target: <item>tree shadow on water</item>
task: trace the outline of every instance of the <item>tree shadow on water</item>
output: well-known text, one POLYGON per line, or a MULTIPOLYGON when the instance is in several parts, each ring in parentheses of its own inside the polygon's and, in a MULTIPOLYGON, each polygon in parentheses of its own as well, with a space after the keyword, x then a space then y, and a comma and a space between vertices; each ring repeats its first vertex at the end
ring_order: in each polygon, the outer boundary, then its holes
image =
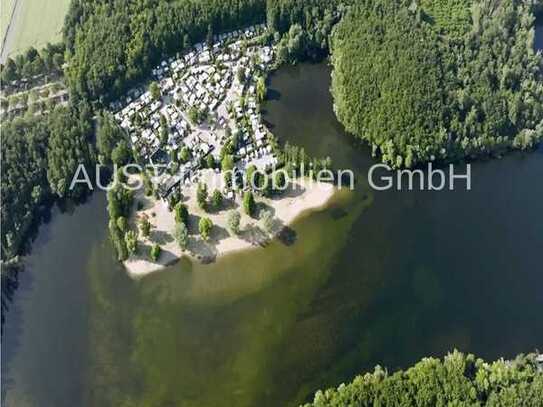
POLYGON ((277 238, 280 242, 286 246, 291 246, 295 243, 297 239, 297 235, 296 231, 291 228, 287 226, 285 226, 276 234, 277 238))
POLYGON ((266 99, 269 101, 276 101, 280 100, 281 96, 281 93, 277 90, 272 88, 268 88, 267 91, 266 95, 266 99))

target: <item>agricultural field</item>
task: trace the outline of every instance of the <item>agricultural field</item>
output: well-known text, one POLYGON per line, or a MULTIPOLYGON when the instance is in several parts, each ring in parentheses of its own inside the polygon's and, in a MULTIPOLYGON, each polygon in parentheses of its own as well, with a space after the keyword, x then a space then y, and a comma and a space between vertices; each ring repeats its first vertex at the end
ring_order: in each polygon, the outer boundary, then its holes
POLYGON ((439 32, 457 38, 463 35, 469 28, 471 24, 471 0, 422 0, 421 4, 424 11, 439 32))
POLYGON ((0 7, 0 32, 2 43, 3 43, 8 26, 10 21, 13 8, 15 4, 16 0, 2 0, 0 7))
POLYGON ((1 12, 2 36, 2 61, 8 56, 12 56, 25 50, 32 45, 38 49, 44 46, 48 42, 57 42, 61 40, 61 32, 65 16, 69 6, 70 0, 56 0, 52 1, 34 0, 2 0, 1 12), (11 25, 9 25, 12 10, 14 10, 11 25))

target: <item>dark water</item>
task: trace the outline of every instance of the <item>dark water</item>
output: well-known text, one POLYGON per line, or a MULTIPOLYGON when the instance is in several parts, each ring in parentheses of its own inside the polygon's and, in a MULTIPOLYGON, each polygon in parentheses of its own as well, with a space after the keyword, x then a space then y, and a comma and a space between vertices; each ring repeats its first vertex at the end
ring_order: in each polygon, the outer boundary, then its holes
POLYGON ((427 355, 441 355, 454 348, 475 353, 486 358, 508 357, 542 347, 543 272, 541 267, 543 243, 543 150, 472 165, 472 191, 438 192, 371 192, 365 181, 367 170, 373 163, 367 150, 345 135, 333 116, 329 91, 329 69, 323 64, 284 68, 271 78, 273 99, 266 106, 266 117, 279 137, 304 146, 313 155, 331 155, 337 167, 354 169, 358 180, 356 192, 340 194, 331 208, 300 220, 294 225, 298 238, 289 248, 277 242, 262 250, 225 257, 215 264, 204 266, 185 261, 165 271, 134 282, 116 262, 107 235, 105 197, 97 193, 89 203, 68 214, 55 214, 51 223, 42 228, 7 319, 2 346, 2 405, 19 407, 106 406, 262 406, 297 405, 318 388, 335 385, 378 363, 393 369, 406 366, 427 355))
POLYGON ((535 45, 536 49, 543 50, 543 19, 543 15, 539 17, 539 22, 542 23, 542 24, 536 27, 535 41, 535 45))
MULTIPOLYGON (((486 358, 511 357, 517 353, 530 351, 543 344, 543 327, 540 310, 543 305, 541 254, 543 247, 543 183, 538 181, 543 175, 543 153, 542 149, 530 154, 513 154, 503 159, 472 164, 472 190, 428 192, 412 191, 373 192, 373 205, 354 222, 347 244, 334 267, 334 276, 318 294, 326 301, 326 314, 336 310, 343 320, 337 327, 337 337, 343 348, 340 358, 344 363, 341 369, 353 371, 379 362, 391 367, 405 366, 424 355, 439 355, 453 348, 474 352, 486 358)), ((330 106, 332 102, 326 87, 314 85, 328 82, 330 71, 320 64, 286 68, 272 78, 272 86, 281 97, 268 106, 267 120, 276 124, 273 130, 282 140, 305 146, 310 155, 330 155, 338 167, 354 169, 361 184, 365 183, 369 167, 374 164, 367 149, 354 143, 337 124, 330 106), (290 121, 280 120, 288 114, 290 121)), ((367 193, 367 185, 359 185, 360 193, 367 193)), ((461 166, 457 173, 465 173, 465 167, 461 166)))

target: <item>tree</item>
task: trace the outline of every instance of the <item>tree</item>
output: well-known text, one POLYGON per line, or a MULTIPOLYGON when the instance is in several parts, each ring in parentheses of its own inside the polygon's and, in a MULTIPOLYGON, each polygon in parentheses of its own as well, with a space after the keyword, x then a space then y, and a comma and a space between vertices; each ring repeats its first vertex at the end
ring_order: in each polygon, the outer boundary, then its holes
POLYGON ((207 30, 206 41, 209 46, 211 46, 213 43, 213 28, 212 24, 209 24, 207 30))
POLYGON ((32 63, 32 71, 34 75, 39 75, 45 72, 45 66, 43 60, 38 56, 32 63))
POLYGON ((261 175, 258 171, 257 167, 253 164, 251 164, 251 165, 247 167, 246 174, 246 184, 252 189, 258 189, 261 185, 261 175))
POLYGON ((161 254, 162 249, 161 248, 158 244, 155 244, 151 247, 150 252, 150 258, 155 262, 158 260, 161 254))
POLYGON ((21 72, 23 77, 28 77, 26 78, 33 76, 34 73, 33 70, 32 62, 27 60, 26 59, 22 67, 21 72))
POLYGON ((271 176, 265 175, 261 178, 261 182, 259 188, 261 189, 263 196, 267 197, 271 197, 273 194, 273 189, 271 176))
POLYGON ((212 220, 206 217, 204 217, 200 219, 199 226, 199 231, 201 236, 204 240, 208 240, 209 239, 209 235, 213 226, 212 220))
MULTIPOLYGON (((112 151, 120 140, 124 139, 124 134, 120 128, 115 124, 114 120, 110 114, 102 113, 98 118, 98 124, 96 138, 96 145, 98 150, 100 162, 104 165, 110 165, 112 162, 112 151)), ((115 153, 119 154, 120 152, 115 153)))
POLYGON ((290 28, 288 33, 288 37, 287 47, 290 58, 296 60, 301 57, 304 50, 306 46, 306 32, 302 28, 300 24, 293 24, 290 28))
POLYGON ((361 3, 350 10, 335 27, 331 40, 333 70, 331 86, 336 115, 348 131, 371 144, 373 152, 384 162, 394 167, 410 167, 435 159, 449 161, 467 156, 498 155, 512 148, 530 148, 531 141, 522 136, 536 135, 540 141, 543 135, 536 130, 543 117, 543 111, 528 102, 521 110, 521 100, 527 101, 522 84, 532 83, 529 99, 543 100, 541 69, 525 69, 533 64, 541 66, 541 55, 537 56, 533 46, 533 17, 531 9, 515 1, 475 2, 472 11, 467 1, 427 1, 414 3, 384 0, 376 0, 371 8, 361 3), (496 27, 508 27, 505 31, 496 27))
POLYGON ((122 231, 118 227, 117 223, 112 219, 110 219, 109 224, 109 230, 111 239, 114 247, 115 247, 119 262, 120 261, 125 261, 128 257, 128 252, 125 240, 122 231))
POLYGON ((206 168, 206 161, 205 157, 201 156, 200 156, 198 160, 198 164, 200 168, 206 168))
POLYGON ((144 237, 149 237, 152 225, 151 224, 147 215, 143 214, 139 221, 139 225, 140 229, 141 232, 144 237))
POLYGON ((214 190, 212 194, 211 201, 212 205, 215 210, 219 210, 221 207, 223 203, 223 196, 221 192, 217 189, 215 190, 214 190))
POLYGON ((230 154, 225 154, 221 162, 221 170, 224 172, 230 171, 234 169, 234 159, 232 155, 230 154))
POLYGON ((272 213, 268 210, 264 210, 260 216, 260 218, 263 228, 266 232, 271 234, 273 230, 274 222, 272 213))
POLYGON ((189 236, 187 226, 183 223, 177 223, 175 227, 174 234, 176 240, 179 246, 182 250, 186 249, 188 245, 188 238, 189 236))
POLYGON ((232 172, 229 171, 224 173, 224 184, 229 188, 233 187, 233 182, 232 184, 233 178, 232 172))
POLYGON ((131 150, 126 140, 121 139, 111 153, 111 160, 119 166, 122 166, 129 163, 131 159, 131 150))
POLYGON ((193 123, 199 124, 205 120, 207 115, 207 113, 195 107, 191 107, 188 112, 188 116, 190 121, 193 123))
POLYGON ((280 192, 284 191, 285 187, 286 187, 287 183, 284 171, 278 171, 273 174, 273 180, 272 185, 275 190, 274 192, 280 192))
POLYGON ((17 72, 17 67, 13 59, 12 58, 8 58, 2 70, 2 74, 1 78, 2 82, 8 82, 8 83, 19 79, 19 76, 17 72))
POLYGON ((241 216, 239 212, 235 210, 233 210, 228 213, 227 221, 228 227, 231 233, 236 235, 239 234, 240 230, 240 224, 241 216))
POLYGON ((39 54, 35 47, 31 46, 25 52, 25 58, 27 62, 33 62, 35 59, 40 58, 39 54))
POLYGON ((128 228, 128 224, 127 219, 123 216, 119 216, 116 221, 117 225, 121 232, 126 232, 128 228))
POLYGON ((108 101, 125 93, 127 89, 145 77, 162 57, 178 52, 194 43, 205 41, 208 33, 216 33, 262 22, 266 14, 266 2, 262 1, 233 0, 213 1, 207 0, 194 2, 190 1, 177 2, 165 1, 156 2, 140 1, 127 3, 123 1, 115 0, 96 2, 77 0, 67 13, 63 36, 68 59, 67 80, 76 95, 91 100, 100 98, 108 101), (93 61, 93 68, 89 70, 88 61, 93 61))
POLYGON ((180 193, 177 191, 176 191, 172 193, 167 197, 168 205, 168 209, 171 211, 175 211, 176 204, 177 205, 180 201, 180 193))
POLYGON ((220 154, 220 160, 222 161, 226 155, 233 155, 235 151, 235 150, 234 146, 231 141, 227 141, 223 146, 221 149, 220 154))
POLYGON ((149 176, 146 171, 142 171, 142 177, 144 189, 144 192, 145 196, 152 196, 154 192, 153 182, 151 180, 149 176))
POLYGON ((94 151, 89 141, 92 136, 91 118, 89 106, 84 103, 75 107, 67 107, 57 106, 47 117, 47 125, 49 132, 47 155, 48 168, 47 175, 52 191, 59 197, 65 197, 80 198, 89 192, 87 184, 78 184, 71 188, 71 181, 82 164, 90 177, 94 174, 94 151))
POLYGON ((62 53, 56 53, 53 57, 52 61, 53 63, 54 69, 58 70, 56 71, 61 71, 62 67, 62 66, 64 63, 64 57, 62 53))
POLYGON ((130 230, 126 232, 125 237, 125 243, 129 254, 132 255, 137 254, 138 250, 138 245, 137 234, 134 230, 130 230))
POLYGON ((161 95, 161 91, 159 86, 157 82, 154 81, 150 83, 149 87, 149 91, 151 95, 151 96, 154 100, 158 100, 159 99, 161 95))
POLYGON ((215 165, 215 160, 212 154, 208 154, 206 158, 206 164, 207 168, 214 169, 215 165))
POLYGON ((429 357, 423 359, 405 371, 400 370, 393 374, 377 365, 373 371, 360 375, 350 383, 341 385, 338 389, 318 390, 312 401, 304 407, 361 406, 404 406, 424 405, 428 406, 453 405, 501 406, 508 407, 529 405, 530 406, 543 405, 543 398, 541 373, 537 366, 536 355, 520 355, 510 361, 499 360, 489 363, 470 354, 466 355, 454 350, 441 360, 429 357))
POLYGON ((208 196, 207 185, 203 183, 198 183, 197 190, 197 202, 200 208, 204 210, 205 210, 208 196))
POLYGON ((190 149, 186 146, 183 146, 180 153, 180 158, 183 163, 189 162, 191 155, 190 149))
POLYGON ((255 213, 256 207, 256 205, 253 194, 251 191, 247 191, 244 193, 243 200, 243 204, 244 210, 246 214, 252 217, 255 213))
POLYGON ((265 100, 266 95, 267 91, 264 77, 260 76, 259 76, 256 83, 256 93, 258 101, 261 102, 265 100))
POLYGON ((164 115, 161 114, 160 119, 160 127, 159 140, 162 146, 165 146, 168 142, 170 129, 167 120, 164 115))
POLYGON ((118 224, 119 228, 126 229, 125 224, 125 220, 117 220, 122 217, 126 219, 130 214, 133 202, 133 192, 123 187, 120 182, 107 192, 107 199, 108 203, 107 208, 110 219, 118 224))
POLYGON ((180 202, 175 205, 174 211, 175 209, 175 217, 176 223, 180 224, 181 223, 185 225, 186 226, 188 226, 189 216, 189 214, 188 209, 186 205, 180 202))
POLYGON ((237 78, 240 83, 244 83, 246 79, 245 73, 245 69, 244 67, 240 67, 237 72, 237 78))
MULTIPOLYGON (((241 130, 237 129, 231 136, 231 144, 233 148, 233 150, 237 149, 239 147, 242 134, 241 130)), ((227 137, 229 137, 228 135, 227 133, 227 137)), ((230 128, 227 129, 230 130, 230 128)))
POLYGON ((183 49, 186 49, 190 47, 191 45, 191 41, 189 35, 185 33, 183 37, 183 49))

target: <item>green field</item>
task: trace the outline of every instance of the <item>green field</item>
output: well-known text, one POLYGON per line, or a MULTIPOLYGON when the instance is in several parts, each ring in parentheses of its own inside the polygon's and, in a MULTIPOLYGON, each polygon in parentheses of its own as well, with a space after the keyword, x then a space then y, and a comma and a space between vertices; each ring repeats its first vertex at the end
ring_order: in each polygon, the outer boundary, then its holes
POLYGON ((3 0, 0 4, 0 33, 2 41, 3 42, 6 32, 11 16, 12 10, 16 0, 3 0))
POLYGON ((39 0, 2 0, 1 10, 2 38, 3 43, 4 37, 8 35, 5 45, 8 56, 20 53, 32 45, 38 49, 42 47, 48 42, 57 42, 61 40, 61 32, 65 16, 67 12, 70 0, 53 0, 49 1, 39 0), (6 32, 14 4, 20 3, 16 8, 11 28, 9 33, 6 32))

